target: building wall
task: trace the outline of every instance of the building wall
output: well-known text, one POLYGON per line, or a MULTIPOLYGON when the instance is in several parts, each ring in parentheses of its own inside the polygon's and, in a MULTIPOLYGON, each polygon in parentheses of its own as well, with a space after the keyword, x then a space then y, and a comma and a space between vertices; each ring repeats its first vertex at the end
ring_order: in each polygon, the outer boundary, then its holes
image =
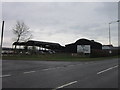
POLYGON ((74 43, 66 45, 65 46, 65 51, 71 53, 77 53, 77 45, 90 45, 91 46, 91 50, 98 49, 98 50, 102 50, 102 44, 101 44, 97 42, 85 39, 80 39, 78 40, 74 43))

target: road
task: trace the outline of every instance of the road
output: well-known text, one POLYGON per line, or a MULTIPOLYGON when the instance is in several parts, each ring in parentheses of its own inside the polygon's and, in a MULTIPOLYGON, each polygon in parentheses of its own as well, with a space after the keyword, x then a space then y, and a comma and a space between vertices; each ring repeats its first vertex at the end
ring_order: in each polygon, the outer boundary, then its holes
POLYGON ((51 88, 51 90, 56 90, 60 88, 118 88, 118 59, 112 59, 110 60, 93 61, 83 62, 72 62, 54 61, 32 61, 16 60, 18 61, 12 60, 3 60, 3 66, 2 70, 3 70, 2 74, 3 74, 0 78, 2 78, 2 87, 5 88, 51 88))

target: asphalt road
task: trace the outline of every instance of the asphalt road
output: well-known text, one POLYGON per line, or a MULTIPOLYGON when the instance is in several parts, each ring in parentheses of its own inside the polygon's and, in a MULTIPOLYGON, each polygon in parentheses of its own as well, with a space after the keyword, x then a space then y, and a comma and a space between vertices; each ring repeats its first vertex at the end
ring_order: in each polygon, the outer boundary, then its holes
POLYGON ((13 60, 3 60, 2 69, 3 70, 2 74, 3 74, 0 78, 2 78, 2 87, 5 88, 51 88, 54 90, 56 90, 60 88, 118 88, 118 59, 113 59, 109 60, 94 61, 84 62, 72 62, 54 61, 25 61, 21 60, 17 61, 13 60))

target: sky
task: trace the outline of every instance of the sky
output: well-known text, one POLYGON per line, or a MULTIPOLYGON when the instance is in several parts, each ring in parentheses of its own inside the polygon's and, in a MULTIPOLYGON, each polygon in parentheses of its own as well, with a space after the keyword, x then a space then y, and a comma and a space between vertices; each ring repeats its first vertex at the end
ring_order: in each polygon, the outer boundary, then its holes
MULTIPOLYGON (((96 40, 94 41, 99 42, 104 45, 105 45, 109 44, 108 40, 109 32, 108 34, 109 27, 109 23, 113 21, 117 21, 118 19, 118 2, 2 2, 2 6, 0 3, 0 5, 2 8, 2 18, 5 22, 4 37, 3 47, 12 47, 12 42, 13 44, 15 36, 12 31, 12 30, 16 23, 16 21, 22 21, 29 27, 32 34, 33 35, 32 40, 33 40, 58 43, 64 46, 64 45, 72 43, 79 39, 84 38, 91 40, 96 40)), ((110 24, 111 36, 111 41, 114 46, 118 46, 118 22, 110 24)))

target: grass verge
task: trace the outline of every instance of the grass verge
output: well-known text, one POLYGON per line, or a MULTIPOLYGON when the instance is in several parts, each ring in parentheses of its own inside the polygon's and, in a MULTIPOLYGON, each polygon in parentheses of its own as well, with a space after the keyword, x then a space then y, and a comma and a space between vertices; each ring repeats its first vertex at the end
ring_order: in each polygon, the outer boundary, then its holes
POLYGON ((118 56, 106 57, 93 58, 87 57, 82 57, 78 55, 79 56, 73 56, 70 54, 46 54, 42 55, 16 55, 2 56, 2 60, 32 60, 47 61, 87 61, 102 60, 115 58, 118 58, 118 56))

